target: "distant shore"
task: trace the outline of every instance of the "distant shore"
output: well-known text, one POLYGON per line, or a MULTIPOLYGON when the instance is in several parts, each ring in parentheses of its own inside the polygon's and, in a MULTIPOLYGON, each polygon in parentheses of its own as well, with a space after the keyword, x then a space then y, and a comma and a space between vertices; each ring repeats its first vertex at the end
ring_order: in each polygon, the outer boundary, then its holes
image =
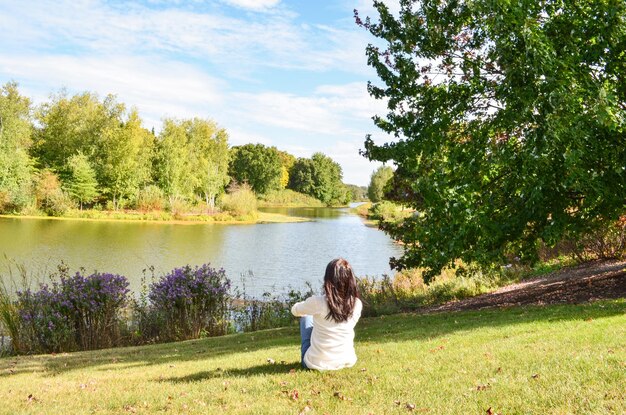
MULTIPOLYGON (((91 217, 79 217, 63 216, 59 217, 38 215, 13 215, 1 214, 0 218, 15 219, 30 219, 49 220, 72 221, 120 222, 187 225, 211 224, 220 225, 245 225, 275 223, 291 223, 308 222, 313 221, 309 218, 297 217, 284 215, 276 213, 258 212, 256 219, 245 219, 239 220, 235 219, 217 220, 212 219, 210 215, 196 216, 189 216, 182 219, 158 219, 144 216, 144 217, 122 212, 111 212, 111 216, 91 217)), ((110 212, 102 212, 105 215, 110 212)))

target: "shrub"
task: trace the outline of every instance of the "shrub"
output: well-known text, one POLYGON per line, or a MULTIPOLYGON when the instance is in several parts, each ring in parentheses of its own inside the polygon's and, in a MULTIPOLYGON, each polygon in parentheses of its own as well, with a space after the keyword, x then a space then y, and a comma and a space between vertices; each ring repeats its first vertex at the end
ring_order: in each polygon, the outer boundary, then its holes
POLYGON ((373 219, 388 223, 395 223, 400 221, 408 217, 412 214, 412 210, 403 208, 403 207, 391 202, 387 201, 383 201, 373 205, 369 211, 369 215, 370 219, 373 219))
POLYGON ((189 212, 190 208, 189 204, 185 200, 178 198, 171 198, 168 205, 168 209, 175 219, 182 219, 185 214, 189 212))
POLYGON ((591 232, 576 241, 574 249, 574 254, 577 259, 582 262, 597 259, 622 259, 626 257, 626 215, 620 217, 617 221, 606 224, 591 232))
POLYGON ((119 340, 120 314, 128 301, 128 280, 123 276, 107 273, 95 273, 87 276, 77 273, 73 276, 67 277, 62 275, 60 285, 63 304, 77 334, 77 342, 81 350, 86 350, 113 346, 119 340))
MULTIPOLYGON (((474 265, 466 266, 459 263, 457 270, 449 268, 445 269, 427 284, 424 281, 422 270, 416 268, 403 270, 393 277, 385 276, 381 278, 364 277, 358 279, 359 293, 364 303, 364 315, 374 316, 415 309, 420 307, 444 303, 448 301, 459 300, 488 292, 505 285, 520 280, 525 274, 516 268, 488 269, 482 269, 474 265)), ((531 276, 536 271, 526 270, 531 276)))
POLYGON ((76 207, 76 205, 66 193, 62 191, 59 191, 50 196, 45 205, 44 210, 45 213, 50 216, 56 216, 56 217, 65 215, 68 211, 76 207))
POLYGON ((128 280, 123 276, 104 273, 96 273, 86 276, 79 273, 69 276, 66 268, 60 267, 59 279, 50 285, 40 284, 38 291, 24 290, 17 293, 18 299, 17 304, 21 320, 21 328, 20 341, 23 351, 34 352, 54 352, 78 349, 87 350, 113 346, 119 343, 119 332, 122 310, 127 303, 128 289, 128 280))
POLYGON ((272 190, 263 195, 259 196, 259 200, 263 206, 295 206, 299 207, 303 206, 310 207, 322 207, 326 205, 320 201, 313 197, 303 193, 300 193, 290 189, 282 189, 280 190, 272 190))
POLYGON ((221 203, 221 208, 235 216, 248 216, 256 213, 257 207, 257 201, 256 196, 251 187, 246 183, 238 185, 237 184, 229 186, 229 193, 222 196, 221 203))
POLYGON ((159 337, 164 340, 177 340, 197 338, 202 335, 213 336, 224 334, 227 329, 228 293, 231 284, 223 269, 216 270, 207 264, 193 268, 189 266, 175 269, 150 286, 149 297, 152 309, 158 319, 162 319, 164 332, 159 337))
POLYGON ((149 211, 162 210, 166 204, 166 201, 164 193, 160 188, 154 185, 151 185, 146 187, 139 191, 135 204, 137 209, 144 211, 149 211))
POLYGON ((18 306, 20 317, 19 343, 20 347, 16 351, 23 353, 45 353, 75 350, 75 341, 73 328, 70 320, 62 304, 63 300, 58 290, 42 284, 39 290, 34 292, 30 290, 18 292, 18 306))

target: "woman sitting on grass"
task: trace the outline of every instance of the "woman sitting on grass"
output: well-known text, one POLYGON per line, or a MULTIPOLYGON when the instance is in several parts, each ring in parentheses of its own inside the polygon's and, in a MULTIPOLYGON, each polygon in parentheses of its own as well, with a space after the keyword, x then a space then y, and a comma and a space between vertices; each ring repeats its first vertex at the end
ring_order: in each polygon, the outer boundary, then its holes
POLYGON ((304 368, 319 370, 336 370, 353 366, 357 360, 353 345, 354 335, 354 328, 360 317, 363 305, 358 297, 356 280, 352 268, 346 260, 340 258, 332 261, 327 265, 324 280, 324 289, 325 295, 308 297, 305 301, 294 304, 291 310, 293 315, 300 317, 300 328, 302 341, 301 350, 301 363, 304 368))

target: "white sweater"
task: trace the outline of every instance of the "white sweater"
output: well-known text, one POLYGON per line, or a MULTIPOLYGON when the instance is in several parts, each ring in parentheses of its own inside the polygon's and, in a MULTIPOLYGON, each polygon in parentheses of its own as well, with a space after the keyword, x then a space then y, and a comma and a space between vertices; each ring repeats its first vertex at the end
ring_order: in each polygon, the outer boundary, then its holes
POLYGON ((336 370, 355 365, 357 358, 354 349, 354 328, 360 317, 362 309, 362 302, 357 298, 353 314, 346 322, 338 323, 332 319, 328 320, 324 317, 330 312, 325 296, 312 296, 302 302, 294 304, 291 310, 292 314, 299 317, 307 315, 313 316, 313 329, 311 339, 311 345, 304 357, 304 362, 309 369, 322 370, 336 370))

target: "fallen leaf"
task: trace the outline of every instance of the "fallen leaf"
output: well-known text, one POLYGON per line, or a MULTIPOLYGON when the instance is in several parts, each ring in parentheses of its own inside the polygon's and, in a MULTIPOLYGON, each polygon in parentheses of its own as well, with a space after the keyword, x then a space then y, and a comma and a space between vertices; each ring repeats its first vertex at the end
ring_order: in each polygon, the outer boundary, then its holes
POLYGON ((360 370, 361 372, 365 372, 368 370, 365 368, 361 368, 360 370))
POLYGON ((540 376, 540 374, 536 373, 538 374, 533 374, 532 377, 534 379, 538 379, 540 376))
POLYGON ((270 358, 268 358, 267 361, 267 363, 271 364, 275 364, 276 363, 274 359, 270 358))
POLYGON ((125 405, 124 408, 125 411, 132 413, 136 413, 137 411, 138 410, 134 407, 130 405, 125 405))
POLYGON ((394 402, 396 405, 400 405, 401 403, 401 401, 399 400, 395 400, 394 402))
POLYGON ((502 368, 500 367, 498 367, 496 371, 496 373, 501 373, 502 372, 502 368))
POLYGON ((415 404, 410 403, 406 403, 406 408, 410 411, 416 410, 414 409, 416 408, 415 404))
POLYGON ((336 397, 341 400, 345 400, 349 399, 344 396, 341 392, 337 391, 335 392, 334 392, 333 396, 336 397))
POLYGON ((476 387, 477 391, 483 391, 488 389, 492 387, 491 386, 488 382, 486 385, 479 385, 476 387))
POLYGON ((36 398, 31 394, 29 394, 27 400, 27 402, 37 402, 37 398, 36 398))
POLYGON ((298 390, 295 389, 291 391, 289 395, 292 400, 298 400, 299 398, 299 394, 298 390))

